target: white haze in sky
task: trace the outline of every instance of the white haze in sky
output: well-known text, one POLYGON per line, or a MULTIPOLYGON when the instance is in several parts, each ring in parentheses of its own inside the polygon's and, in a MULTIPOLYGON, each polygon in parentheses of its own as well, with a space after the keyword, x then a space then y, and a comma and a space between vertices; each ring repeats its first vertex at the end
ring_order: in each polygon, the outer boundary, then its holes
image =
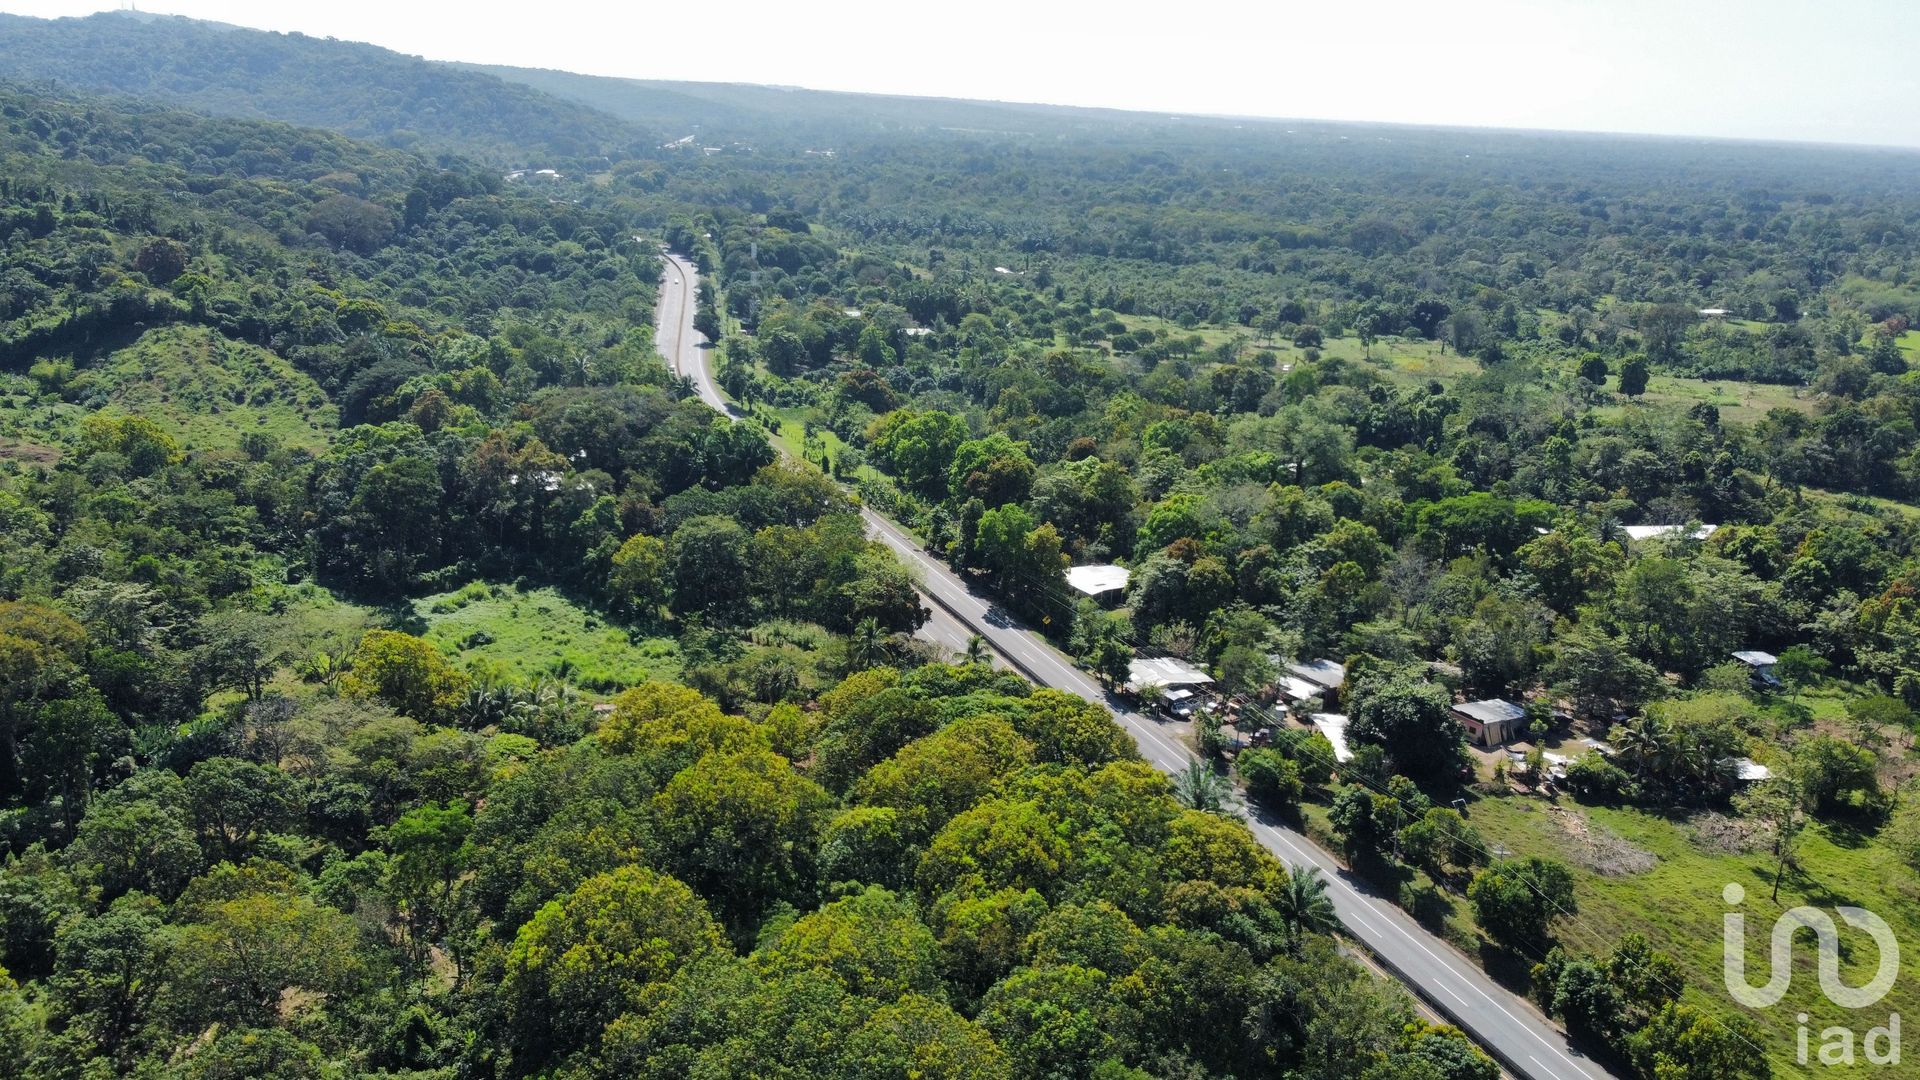
MULTIPOLYGON (((362 0, 149 0, 144 10, 369 42, 426 58, 553 68, 609 76, 786 84, 824 89, 1101 106, 1149 111, 1860 143, 1920 147, 1920 68, 1911 51, 1920 0, 1401 0, 1092 2, 872 0, 658 0, 618 3, 553 0, 460 4, 362 0)), ((121 5, 97 0, 0 0, 0 11, 45 16, 79 15, 121 5)))

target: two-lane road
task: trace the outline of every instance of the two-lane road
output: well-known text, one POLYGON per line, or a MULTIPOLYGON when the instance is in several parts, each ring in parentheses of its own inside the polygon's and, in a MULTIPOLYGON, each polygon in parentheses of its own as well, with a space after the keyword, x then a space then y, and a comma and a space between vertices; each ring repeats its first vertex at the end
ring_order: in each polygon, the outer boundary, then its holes
MULTIPOLYGON (((1364 944, 1422 998, 1498 1057, 1510 1072, 1536 1080, 1602 1080, 1613 1074, 1570 1047, 1566 1038, 1523 999, 1501 987, 1461 953, 1420 926, 1409 915, 1342 869, 1334 858, 1293 827, 1254 810, 1247 821, 1257 839, 1291 868, 1317 867, 1324 874, 1335 910, 1350 935, 1364 944)), ((982 635, 1000 656, 1035 683, 1068 692, 1107 706, 1134 739, 1145 759, 1164 772, 1176 773, 1195 757, 1191 751, 1153 720, 1133 710, 1127 702, 1109 694, 1043 638, 1023 628, 989 600, 978 596, 942 562, 926 554, 902 528, 868 508, 861 510, 868 530, 917 571, 940 625, 982 635)), ((691 324, 691 300, 696 281, 690 264, 670 254, 667 279, 678 276, 683 287, 686 327, 668 358, 677 370, 693 378, 705 402, 729 416, 734 414, 705 371, 704 358, 691 324)), ((660 339, 670 337, 663 317, 660 339)), ((666 291, 663 287, 662 312, 666 313, 666 291)))
MULTIPOLYGON (((692 261, 671 252, 665 252, 656 319, 656 347, 675 373, 690 379, 701 401, 731 419, 739 413, 716 385, 705 357, 711 343, 693 324, 697 308, 698 272, 692 261)), ((923 594, 922 603, 930 615, 916 635, 953 654, 964 653, 973 634, 969 627, 923 594)), ((990 659, 1005 667, 1004 658, 990 654, 990 659)))
POLYGON ((708 338, 694 327, 698 294, 698 273, 691 261, 667 251, 664 255, 667 265, 661 281, 656 322, 656 348, 668 361, 675 373, 690 379, 702 401, 725 415, 734 416, 733 409, 714 381, 705 355, 710 346, 708 338))

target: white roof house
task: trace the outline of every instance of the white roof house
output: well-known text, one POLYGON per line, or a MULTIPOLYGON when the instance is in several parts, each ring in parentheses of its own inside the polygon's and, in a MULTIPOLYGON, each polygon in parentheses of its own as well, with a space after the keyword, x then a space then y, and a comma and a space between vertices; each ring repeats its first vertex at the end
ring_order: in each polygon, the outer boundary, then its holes
POLYGON ((1719 764, 1723 768, 1729 770, 1739 782, 1752 783, 1771 779, 1772 773, 1768 767, 1757 763, 1749 757, 1723 759, 1719 764))
POLYGON ((1130 573, 1126 568, 1115 565, 1088 565, 1068 568, 1065 573, 1069 585, 1076 591, 1086 595, 1096 597, 1106 593, 1124 590, 1130 581, 1130 573))
POLYGON ((1470 741, 1483 746, 1490 747, 1506 743, 1526 718, 1525 708, 1505 699, 1487 699, 1456 704, 1451 707, 1454 716, 1466 728, 1470 741))
POLYGON ((1778 658, 1773 654, 1757 650, 1742 650, 1731 654, 1734 659, 1751 667, 1760 668, 1770 667, 1778 662, 1778 658))
POLYGON ((1170 689, 1210 684, 1215 680, 1203 671, 1175 658, 1136 658, 1130 662, 1128 683, 1131 688, 1137 691, 1153 686, 1165 687, 1170 689))
MULTIPOLYGON (((1630 540, 1637 542, 1680 535, 1686 530, 1684 525, 1635 525, 1623 526, 1622 530, 1630 540)), ((1718 525, 1702 524, 1685 534, 1687 539, 1703 540, 1717 531, 1718 525)))

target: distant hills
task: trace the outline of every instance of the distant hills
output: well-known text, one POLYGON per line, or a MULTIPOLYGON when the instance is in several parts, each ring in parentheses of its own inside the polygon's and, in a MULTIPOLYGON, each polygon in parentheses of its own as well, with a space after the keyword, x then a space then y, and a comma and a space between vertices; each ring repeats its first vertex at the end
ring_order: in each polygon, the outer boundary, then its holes
MULTIPOLYGON (((668 129, 676 138, 697 129, 711 138, 751 137, 811 138, 850 133, 894 133, 937 130, 1005 134, 1056 135, 1084 129, 1110 134, 1128 129, 1167 128, 1170 118, 1160 114, 1049 105, 825 91, 755 84, 683 82, 592 76, 555 70, 483 65, 455 65, 469 70, 488 73, 601 111, 643 127, 668 129)), ((1225 121, 1202 119, 1208 125, 1225 121)))
POLYGON ((416 151, 460 153, 500 164, 563 162, 624 154, 659 142, 663 133, 480 71, 431 62, 367 44, 244 29, 190 19, 116 12, 58 21, 0 14, 0 78, 96 93, 121 94, 217 115, 286 121, 416 151))
POLYGON ((746 84, 676 82, 591 76, 553 70, 434 62, 367 44, 256 30, 174 16, 112 12, 58 20, 0 14, 0 79, 93 93, 120 94, 217 115, 287 121, 414 151, 466 154, 497 165, 558 164, 640 153, 692 134, 704 143, 733 140, 825 147, 847 137, 927 132, 1052 136, 1169 128, 1167 116, 1096 109, 820 91, 746 84))

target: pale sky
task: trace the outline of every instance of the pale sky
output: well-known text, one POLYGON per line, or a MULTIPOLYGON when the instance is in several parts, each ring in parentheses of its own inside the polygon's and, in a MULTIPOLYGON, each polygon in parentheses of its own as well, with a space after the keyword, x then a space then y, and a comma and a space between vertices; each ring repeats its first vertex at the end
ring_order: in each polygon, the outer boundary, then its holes
MULTIPOLYGON (((141 9, 373 43, 427 58, 554 68, 599 75, 787 84, 822 89, 979 98, 1192 113, 1863 143, 1920 147, 1920 65, 1911 53, 1920 0, 1245 0, 1054 2, 1046 0, 682 0, 423 3, 410 0, 146 0, 141 9)), ((0 11, 43 16, 77 15, 120 5, 99 0, 0 0, 0 11)))

